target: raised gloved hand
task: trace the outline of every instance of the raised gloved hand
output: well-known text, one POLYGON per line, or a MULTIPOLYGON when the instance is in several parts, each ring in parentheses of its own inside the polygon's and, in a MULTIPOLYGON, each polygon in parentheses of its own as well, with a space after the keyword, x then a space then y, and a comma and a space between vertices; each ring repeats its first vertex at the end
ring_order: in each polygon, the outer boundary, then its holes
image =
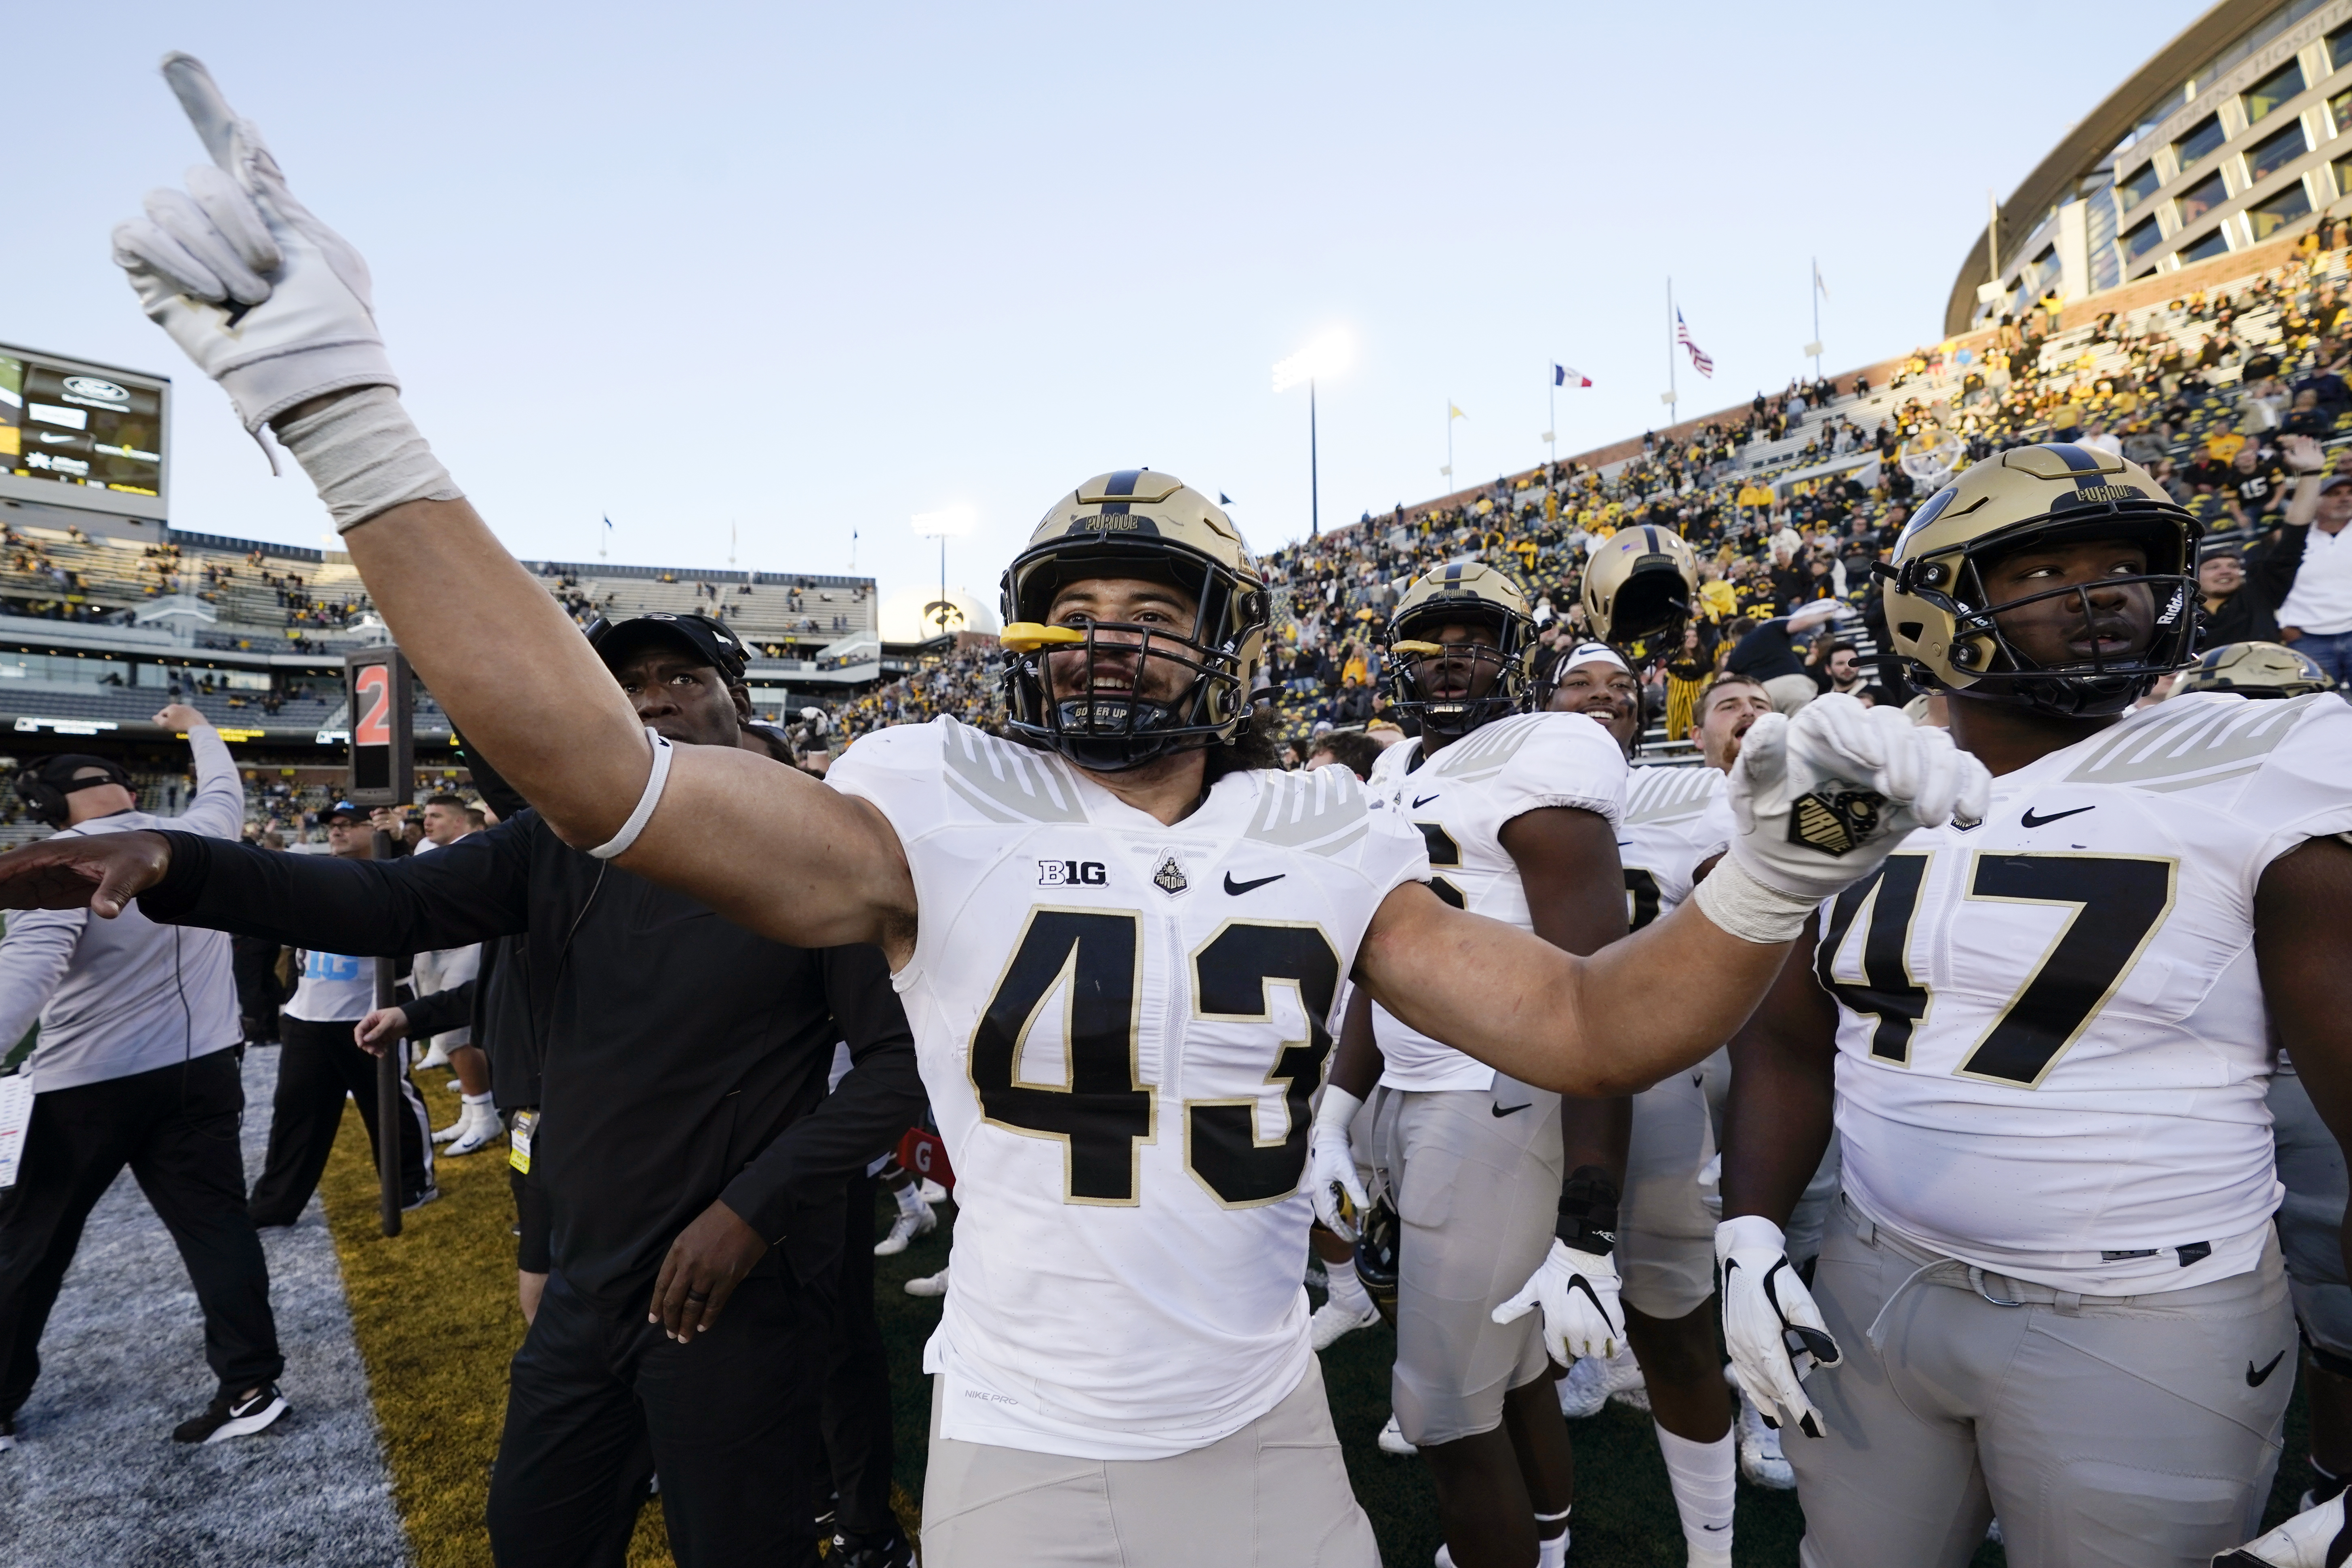
POLYGON ((1803 707, 1793 719, 1770 714, 1757 720, 1745 737, 1728 781, 1727 802, 1737 826, 1724 863, 1698 887, 1697 900, 1714 923, 1750 941, 1773 942, 1792 940, 1815 905, 1865 877, 1916 826, 1979 820, 1989 807, 1991 777, 1979 761, 1957 748, 1944 730, 1912 723, 1898 709, 1865 707, 1853 697, 1830 692, 1803 707))
POLYGON ((337 390, 374 385, 398 388, 373 314, 370 270, 356 250, 295 198, 255 125, 235 115, 200 60, 173 52, 162 68, 214 163, 189 170, 186 190, 159 189, 145 198, 145 216, 120 224, 113 232, 113 258, 126 269, 142 307, 230 396, 249 433, 303 402, 337 390))
POLYGON ((1351 1244, 1357 1240, 1356 1216, 1369 1211, 1371 1204, 1357 1173, 1349 1129, 1364 1101, 1334 1085, 1327 1084, 1309 1131, 1306 1180, 1318 1221, 1339 1238, 1351 1244))
POLYGON ((1752 1214, 1720 1223, 1715 1242, 1721 1270, 1724 1330, 1733 1376, 1770 1426, 1797 1427, 1810 1436, 1823 1436, 1826 1428, 1816 1407, 1805 1397, 1801 1382, 1816 1366, 1837 1366, 1843 1357, 1806 1286, 1788 1259, 1781 1227, 1752 1214))
POLYGON ((1612 1255, 1582 1251, 1555 1237, 1543 1262, 1517 1293, 1492 1310, 1493 1321, 1501 1325, 1515 1321, 1534 1307, 1541 1306, 1546 1352, 1563 1367, 1584 1356, 1608 1359, 1626 1344, 1620 1295, 1621 1279, 1612 1255))

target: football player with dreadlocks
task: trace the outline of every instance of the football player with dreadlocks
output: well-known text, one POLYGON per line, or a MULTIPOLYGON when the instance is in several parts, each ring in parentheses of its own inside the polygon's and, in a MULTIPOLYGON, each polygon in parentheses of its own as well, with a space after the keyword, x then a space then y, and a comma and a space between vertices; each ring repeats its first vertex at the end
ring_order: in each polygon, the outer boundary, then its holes
POLYGON ((1894 646, 1915 683, 1946 693, 1953 738, 1995 774, 1992 808, 1981 825, 1916 829, 1872 878, 1827 901, 1753 1022, 1734 1039, 1719 1234, 1725 1331, 1736 1377, 1783 1429, 1807 1522, 1808 1568, 1965 1564, 1997 1513, 2011 1563, 2201 1566, 2256 1527, 2278 1459, 2297 1335, 2273 1218, 2280 1196, 2265 1092, 2283 1045, 2327 1128, 2352 1132, 2352 710, 2327 693, 2263 701, 2207 690, 2133 710, 2155 681, 2192 661, 2198 524, 2139 467, 2090 447, 2060 443, 2018 447, 1976 464, 1919 509, 1881 568, 1894 646), (1781 1227, 1833 1131, 1844 1182, 1810 1291, 1784 1256, 1781 1227))
MULTIPOLYGON (((1561 1096, 1513 1079, 1405 1023, 1361 990, 1350 998, 1338 1060, 1317 1112, 1310 1168, 1319 1218, 1344 1236, 1351 1222, 1333 1193, 1356 1178, 1349 1127, 1370 1100, 1370 1163, 1398 1225, 1394 1424, 1431 1468, 1447 1542, 1441 1562, 1475 1568, 1520 1563, 1532 1545, 1547 1568, 1565 1559, 1574 1485, 1568 1435, 1550 1384, 1549 1363, 1613 1350, 1622 1335, 1600 1154, 1563 1147, 1561 1096)), ((1613 827, 1622 807, 1624 757, 1602 730, 1577 716, 1528 712, 1537 634, 1521 588, 1505 574, 1473 560, 1435 568, 1408 585, 1387 627, 1387 676, 1395 705, 1421 731, 1381 754, 1368 787, 1377 802, 1426 841, 1437 897, 1456 908, 1514 925, 1570 952, 1593 952, 1625 931, 1613 827)))
MULTIPOLYGON (((1093 477, 1051 505, 1003 578, 1007 737, 945 719, 868 734, 835 762, 825 783, 728 747, 672 747, 648 732, 547 591, 502 548, 404 414, 358 253, 292 196, 278 163, 194 59, 174 55, 164 68, 215 162, 116 233, 116 252, 145 309, 226 390, 251 431, 269 426, 318 486, 375 602, 442 706, 562 836, 766 936, 802 946, 878 943, 899 986, 962 1200, 946 1314, 925 1358, 935 1381, 922 1542, 931 1568, 1023 1563, 1377 1562, 1370 1524, 1351 1496, 1309 1342, 1304 1292, 1308 1100, 1322 1078, 1343 976, 1403 1025, 1537 1090, 1622 1094, 1698 1060, 1755 1005, 1814 905, 1867 873, 1901 832, 1980 812, 1988 780, 1946 741, 1832 698, 1750 731, 1730 793, 1742 830, 1689 906, 1586 959, 1439 898, 1421 834, 1339 771, 1271 772, 1253 712, 1271 608, 1266 583, 1223 511, 1173 477, 1132 468, 1093 477)), ((0 903, 81 905, 110 917, 142 889, 131 867, 73 845, 0 857, 0 903)), ((713 1270, 681 1268, 647 1310, 670 1333, 709 1328, 713 1270)), ((552 1119, 538 1131, 551 1159, 566 1135, 552 1119)), ((579 1455, 579 1486, 596 1487, 598 1457, 579 1455)))

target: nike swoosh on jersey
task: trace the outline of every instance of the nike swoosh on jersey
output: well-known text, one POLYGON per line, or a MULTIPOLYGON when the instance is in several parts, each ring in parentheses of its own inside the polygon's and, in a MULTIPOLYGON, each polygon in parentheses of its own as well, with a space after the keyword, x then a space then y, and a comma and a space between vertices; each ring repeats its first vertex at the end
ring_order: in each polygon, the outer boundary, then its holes
POLYGON ((2063 811, 2037 817, 2032 807, 2026 808, 2021 820, 2021 826, 2030 829, 2036 828, 2096 808, 2095 805, 2063 811))
POLYGON ((1508 1107, 1490 1105, 1490 1112, 1492 1116, 1498 1118, 1509 1115, 1528 1109, 1532 1102, 1524 1102, 1518 1105, 1508 1107))
POLYGON ((1417 809, 1440 797, 1436 793, 1433 795, 1417 798, 1412 804, 1412 809, 1417 809))
POLYGON ((1237 883, 1228 870, 1223 877, 1223 889, 1228 896, 1239 896, 1282 879, 1286 873, 1277 873, 1268 877, 1237 883))
POLYGON ((2246 1381, 2249 1387, 2258 1387, 2262 1385, 2280 1363, 2286 1352, 2283 1350, 2257 1372, 2250 1359, 2247 1365, 2246 1381))

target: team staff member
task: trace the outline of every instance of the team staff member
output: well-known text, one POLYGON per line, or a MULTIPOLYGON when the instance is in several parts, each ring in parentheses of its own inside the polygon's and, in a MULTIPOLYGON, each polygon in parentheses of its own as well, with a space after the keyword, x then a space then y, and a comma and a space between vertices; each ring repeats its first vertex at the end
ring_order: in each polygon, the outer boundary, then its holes
MULTIPOLYGON (((220 1389, 207 1411, 174 1430, 178 1441, 210 1443, 265 1428, 287 1407, 274 1382, 284 1369, 269 1303, 266 1259, 247 1216, 240 1142, 240 1027, 228 939, 156 924, 138 911, 94 922, 80 910, 13 914, 0 941, 0 1035, 14 1043, 38 1019, 41 1037, 25 1069, 37 1094, 16 1184, 0 1194, 0 1451, 15 1446, 15 1418, 39 1374, 37 1344, 89 1213, 126 1164, 170 1232, 184 1263, 205 1322, 205 1354, 220 1389)), ((52 757, 27 772, 17 787, 35 815, 76 840, 173 825, 193 838, 236 839, 243 826, 243 793, 236 767, 217 732, 194 708, 174 703, 155 715, 155 723, 187 734, 198 787, 184 815, 165 820, 137 810, 125 771, 110 760, 79 753, 52 757)))
MULTIPOLYGON (((296 1224, 321 1178, 341 1125, 346 1098, 355 1101, 373 1149, 379 1149, 377 1068, 372 1058, 355 1044, 353 1027, 375 1006, 374 968, 368 958, 320 949, 320 936, 295 926, 265 932, 300 949, 298 986, 279 1015, 281 1048, 267 1158, 250 1203, 254 1225, 265 1228, 296 1224)), ((398 1077, 403 1106, 394 1131, 398 1140, 402 1206, 411 1210, 436 1199, 428 1113, 420 1094, 404 1072, 398 1077)), ((365 813, 347 803, 338 803, 327 813, 326 832, 331 855, 342 860, 371 860, 374 832, 365 813)), ((310 857, 286 856, 289 864, 307 862, 310 857)))
MULTIPOLYGON (((531 810, 433 853, 380 864, 266 854, 177 836, 142 836, 143 908, 179 921, 313 937, 360 952, 446 947, 525 931, 522 976, 539 1059, 492 1068, 539 1106, 530 1174, 549 1205, 550 1270, 530 1333, 513 1363, 508 1415, 488 1505, 493 1547, 502 1566, 592 1562, 613 1536, 612 1508, 637 1432, 649 1428, 672 1545, 686 1567, 776 1562, 785 1542, 814 1546, 806 1488, 779 1479, 813 1474, 818 1388, 830 1340, 844 1184, 922 1114, 908 1021, 875 948, 797 949, 754 936, 692 900, 564 845, 531 810), (835 1041, 847 1039, 855 1067, 830 1099, 824 1092, 835 1041)), ((656 615, 613 626, 595 645, 643 723, 677 747, 738 748, 750 710, 739 643, 715 620, 656 615)))

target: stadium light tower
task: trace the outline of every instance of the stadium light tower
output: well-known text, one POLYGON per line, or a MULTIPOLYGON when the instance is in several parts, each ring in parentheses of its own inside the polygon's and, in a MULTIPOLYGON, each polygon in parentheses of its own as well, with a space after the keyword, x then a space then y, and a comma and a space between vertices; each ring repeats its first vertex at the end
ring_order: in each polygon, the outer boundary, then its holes
POLYGON ((1324 331, 1291 356, 1276 363, 1272 368, 1272 390, 1278 395, 1305 381, 1310 392, 1310 533, 1319 535, 1319 473, 1316 384, 1318 379, 1339 374, 1353 365, 1354 349, 1351 334, 1343 326, 1324 331))
POLYGON ((936 623, 942 637, 949 635, 950 624, 958 614, 947 593, 946 540, 970 534, 976 518, 971 506, 959 505, 912 516, 911 521, 915 533, 940 541, 940 592, 938 600, 925 607, 924 617, 936 623))

